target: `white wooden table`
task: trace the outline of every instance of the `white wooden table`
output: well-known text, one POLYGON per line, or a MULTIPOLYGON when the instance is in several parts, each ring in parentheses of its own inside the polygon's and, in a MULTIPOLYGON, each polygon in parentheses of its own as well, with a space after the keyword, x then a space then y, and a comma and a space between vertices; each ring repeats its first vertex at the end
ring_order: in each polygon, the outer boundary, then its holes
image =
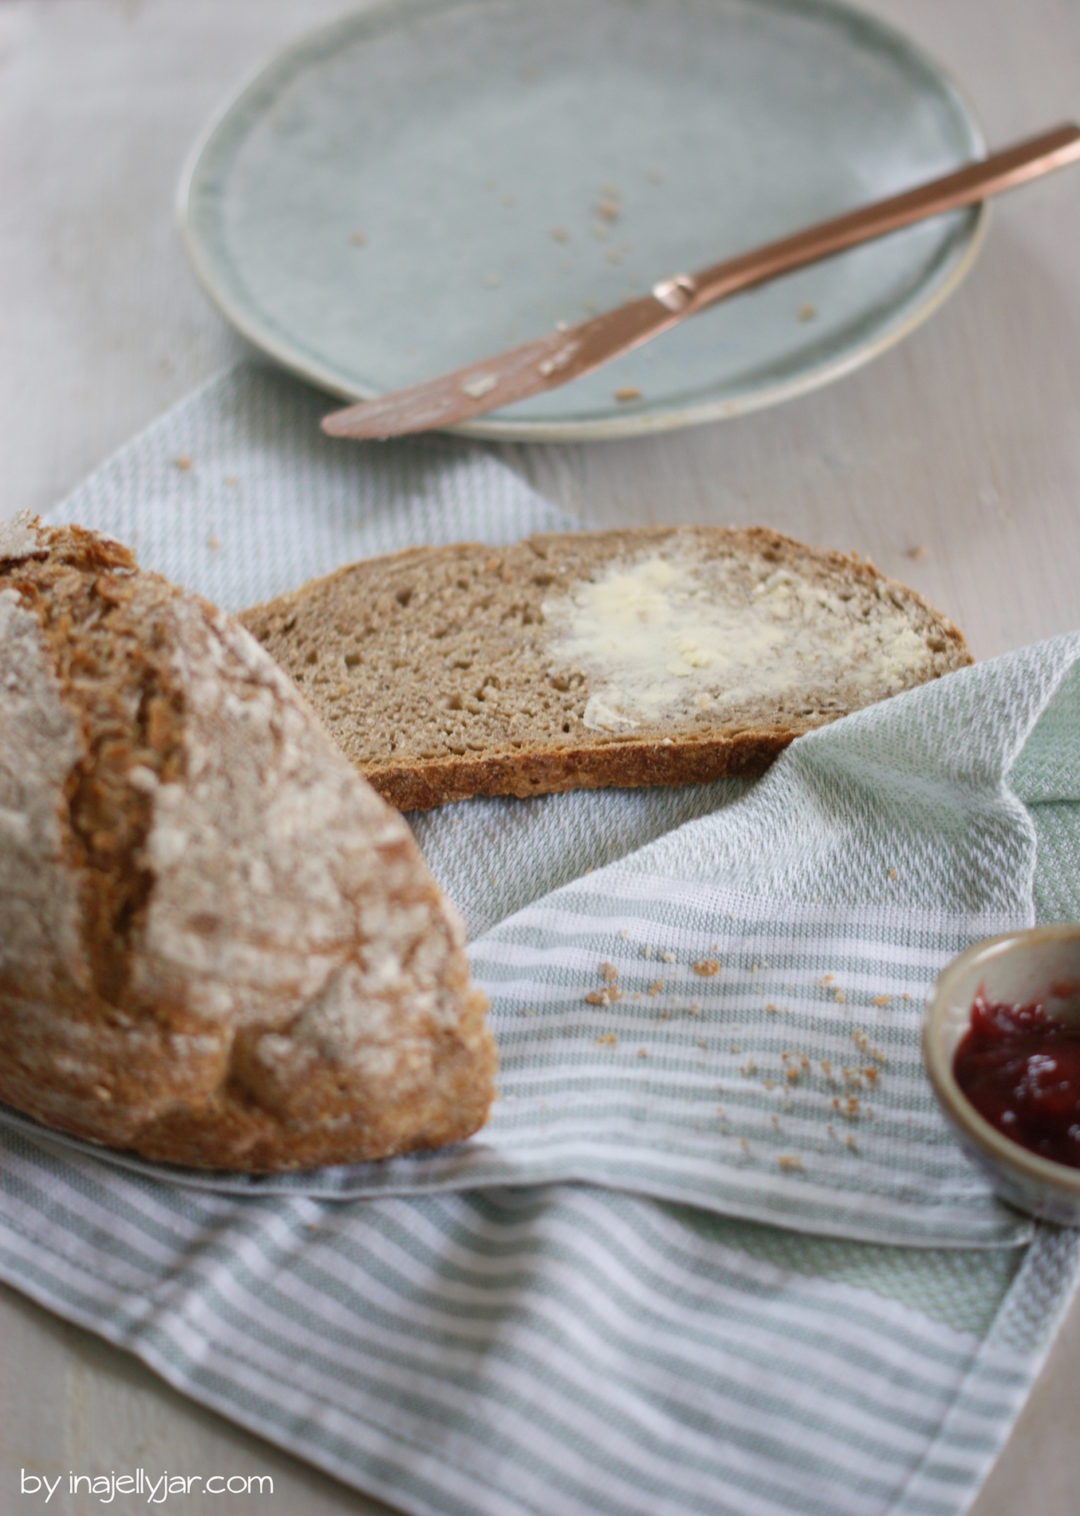
MULTIPOLYGON (((842 382, 781 408, 733 422, 647 440, 571 447, 506 447, 508 462, 571 511, 584 503, 604 522, 687 520, 766 523, 816 543, 860 549, 886 571, 907 579, 959 622, 980 658, 1080 623, 1080 170, 999 203, 977 269, 940 314, 899 348, 842 382)), ((294 33, 345 8, 337 0, 6 0, 0 6, 0 345, 0 511, 49 507, 132 433, 241 350, 188 276, 172 228, 171 199, 178 168, 192 135, 237 78, 294 33)), ((272 1474, 276 1495, 228 1500, 232 1516, 271 1509, 306 1516, 382 1509, 176 1396, 135 1361, 0 1290, 0 1513, 19 1511, 18 1469, 28 1462, 59 1470, 143 1467, 272 1474)), ((995 144, 1080 112, 1080 5, 1067 0, 870 0, 870 7, 908 30, 962 79, 995 144)), ((1080 1306, 1066 1323, 1028 1406, 973 1510, 976 1516, 1074 1516, 1080 1506, 1080 1444, 1074 1418, 1080 1399, 1080 1306)), ((185 1516, 220 1516, 221 1500, 188 1498, 185 1516)))

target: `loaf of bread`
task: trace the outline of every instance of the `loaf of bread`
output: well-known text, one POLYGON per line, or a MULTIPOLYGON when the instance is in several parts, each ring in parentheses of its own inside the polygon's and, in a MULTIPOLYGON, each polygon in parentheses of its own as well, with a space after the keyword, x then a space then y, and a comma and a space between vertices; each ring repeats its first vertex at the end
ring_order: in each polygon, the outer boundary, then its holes
POLYGON ((493 1092, 494 1055, 482 995, 469 981, 460 923, 427 872, 406 824, 346 764, 289 680, 235 620, 136 565, 124 546, 77 528, 46 529, 24 516, 0 526, 0 1100, 59 1130, 158 1159, 195 1166, 263 1171, 374 1158, 463 1139, 483 1123, 493 1092))
POLYGON ((525 796, 583 786, 669 784, 757 773, 793 738, 855 709, 971 662, 961 634, 917 595, 856 556, 814 549, 767 530, 683 526, 539 536, 506 548, 469 544, 416 549, 355 564, 246 612, 241 619, 301 687, 345 754, 384 796, 401 809, 423 808, 477 794, 525 796))

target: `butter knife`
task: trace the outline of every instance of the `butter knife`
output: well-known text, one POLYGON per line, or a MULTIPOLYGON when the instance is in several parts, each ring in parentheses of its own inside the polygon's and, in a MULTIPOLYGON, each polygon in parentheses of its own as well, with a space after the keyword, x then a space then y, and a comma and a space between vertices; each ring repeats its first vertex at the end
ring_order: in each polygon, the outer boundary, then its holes
POLYGON ((557 331, 433 379, 335 411, 323 418, 322 429, 333 437, 384 438, 450 427, 574 380, 727 297, 913 223, 977 202, 1080 159, 1080 128, 1070 122, 901 193, 864 206, 689 275, 681 274, 660 280, 649 293, 567 329, 557 331))

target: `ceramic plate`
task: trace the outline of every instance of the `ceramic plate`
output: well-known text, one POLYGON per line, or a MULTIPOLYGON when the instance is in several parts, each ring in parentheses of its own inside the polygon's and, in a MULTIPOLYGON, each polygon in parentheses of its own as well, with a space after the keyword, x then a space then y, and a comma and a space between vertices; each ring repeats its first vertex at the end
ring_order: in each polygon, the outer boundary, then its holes
MULTIPOLYGON (((827 0, 385 0, 299 40, 242 88, 197 146, 180 187, 180 224, 197 274, 226 317, 249 339, 291 369, 337 396, 359 398, 411 384, 640 294, 665 274, 693 269, 941 172, 984 151, 980 132, 954 84, 910 42, 869 16, 827 0)), ((909 332, 955 287, 973 260, 984 213, 976 208, 906 230, 723 304, 584 379, 461 428, 477 435, 540 440, 612 437, 738 414, 808 390, 864 362, 909 332)))

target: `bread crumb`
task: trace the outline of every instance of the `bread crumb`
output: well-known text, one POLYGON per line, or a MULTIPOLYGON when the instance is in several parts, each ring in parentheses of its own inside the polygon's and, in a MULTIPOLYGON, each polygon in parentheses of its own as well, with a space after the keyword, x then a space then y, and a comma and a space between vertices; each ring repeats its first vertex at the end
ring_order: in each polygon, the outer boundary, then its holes
POLYGON ((777 1008, 775 1004, 771 1003, 767 1003, 764 1008, 765 1014, 770 1015, 777 1015, 777 1008))
POLYGON ((914 560, 924 560, 928 555, 928 550, 924 545, 918 544, 909 548, 907 556, 914 560))
POLYGON ((111 1091, 104 1085, 99 1084, 93 1087, 93 1093, 96 1099, 103 1103, 111 1102, 113 1098, 111 1091))
POLYGON ((655 996, 661 992, 663 988, 663 981, 657 980, 651 983, 646 989, 646 993, 651 997, 655 996))
POLYGON ((584 998, 587 1004, 598 1006, 606 1005, 609 1003, 607 995, 604 991, 591 990, 585 994, 584 998))
POLYGON ((872 1085, 876 1083, 878 1076, 878 1069, 873 1066, 867 1066, 863 1071, 863 1075, 867 1082, 872 1085))
POLYGON ((827 973, 822 976, 820 983, 824 986, 827 987, 833 984, 835 979, 835 975, 831 973, 827 973))
POLYGON ((751 1077, 756 1073, 757 1069, 756 1062, 752 1056, 740 1068, 741 1074, 745 1077, 751 1077))
POLYGON ((190 471, 193 466, 193 460, 190 455, 182 454, 177 456, 173 460, 173 465, 178 471, 185 472, 190 471))
POLYGON ((639 387, 629 385, 620 387, 613 392, 614 398, 617 402, 624 403, 631 402, 641 398, 642 393, 639 387))
POLYGON ((643 956, 647 959, 651 959, 653 956, 653 949, 651 945, 645 944, 643 948, 643 956))
POLYGON ((833 997, 836 1003, 841 1004, 846 1004, 846 995, 843 989, 837 986, 833 991, 833 997))
POLYGON ((570 239, 570 232, 565 226, 557 226, 552 228, 550 234, 553 240, 560 243, 567 243, 570 239))
POLYGON ((719 972, 721 966, 718 960, 714 959, 701 959, 694 962, 691 966, 693 972, 702 977, 713 977, 719 972))
POLYGON ((670 964, 676 962, 676 957, 674 953, 670 951, 663 951, 660 956, 663 962, 670 964))
POLYGON ((368 240, 367 234, 360 230, 351 232, 348 239, 349 244, 355 247, 362 247, 366 245, 368 240))
POLYGON ((785 1069, 784 1076, 787 1083, 794 1084, 798 1082, 801 1076, 801 1071, 796 1065, 788 1065, 785 1069))
POLYGON ((830 1060, 822 1059, 820 1063, 821 1070, 823 1075, 826 1079, 830 1079, 832 1074, 831 1064, 830 1060))
POLYGON ((697 1017, 701 1015, 702 1008, 700 1002, 692 1002, 687 1009, 688 1009, 688 1014, 692 1017, 697 1017))
POLYGON ((810 302, 805 302, 798 307, 797 316, 797 320, 801 322, 807 322, 812 320, 816 317, 817 313, 816 307, 810 302))
POLYGON ((777 1156, 777 1165, 783 1171, 788 1171, 803 1172, 803 1167, 802 1159, 798 1155, 782 1154, 777 1156))
POLYGON ((739 1139, 740 1149, 744 1152, 749 1152, 749 1143, 747 1138, 744 1136, 739 1139))
POLYGON ((887 1061, 885 1055, 881 1049, 871 1045, 868 1036, 862 1028, 856 1028, 852 1034, 852 1038, 859 1050, 865 1053, 877 1063, 883 1064, 887 1061))
POLYGON ((775 1081, 771 1078, 767 1077, 762 1081, 764 1090, 770 1091, 775 1088, 775 1081))
POLYGON ((599 967, 599 972, 602 978, 609 983, 614 982, 618 977, 618 969, 614 964, 608 961, 602 961, 599 967))
POLYGON ((891 880, 895 880, 898 876, 895 867, 890 867, 888 870, 888 876, 891 880))
POLYGON ((647 1049, 643 1047, 638 1049, 637 1056, 639 1059, 643 1059, 647 1057, 647 1049))
POLYGON ((872 1005, 877 1008, 886 1008, 891 1002, 891 997, 887 994, 882 994, 875 997, 872 1001, 872 1005))
POLYGON ((594 1040, 597 1046, 615 1046, 617 1042, 617 1036, 613 1033, 609 1033, 598 1036, 594 1040))
POLYGON ((596 205, 596 213, 602 220, 611 223, 617 220, 620 214, 620 209, 617 199, 612 195, 608 194, 596 205))
POLYGON ((215 550, 219 549, 221 545, 219 539, 211 534, 206 540, 206 546, 211 550, 215 550))
POLYGON ((846 1138, 845 1146, 853 1152, 858 1152, 856 1141, 854 1135, 849 1133, 846 1138))

